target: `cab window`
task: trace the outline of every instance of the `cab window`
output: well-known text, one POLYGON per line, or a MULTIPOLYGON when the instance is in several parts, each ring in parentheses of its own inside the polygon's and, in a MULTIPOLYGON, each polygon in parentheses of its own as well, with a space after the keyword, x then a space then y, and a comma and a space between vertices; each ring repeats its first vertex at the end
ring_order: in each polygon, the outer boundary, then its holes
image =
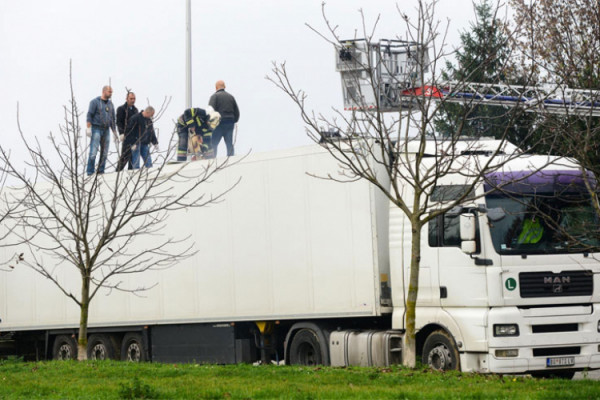
MULTIPOLYGON (((440 215, 430 221, 429 220, 428 237, 428 242, 430 247, 461 247, 460 230, 460 217, 457 215, 440 215)), ((480 253, 479 229, 479 225, 476 218, 476 238, 477 248, 476 253, 480 253)))

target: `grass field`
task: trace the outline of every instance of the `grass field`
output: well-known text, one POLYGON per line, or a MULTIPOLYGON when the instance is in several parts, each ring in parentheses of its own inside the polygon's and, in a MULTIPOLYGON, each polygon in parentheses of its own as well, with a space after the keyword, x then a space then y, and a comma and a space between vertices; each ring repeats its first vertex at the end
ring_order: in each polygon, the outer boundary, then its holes
POLYGON ((125 399, 140 398, 175 399, 435 399, 600 399, 600 381, 584 380, 576 381, 543 379, 539 380, 527 377, 522 377, 433 372, 427 369, 411 370, 398 367, 388 368, 346 368, 236 365, 222 366, 187 364, 175 364, 107 362, 45 362, 29 363, 17 361, 0 361, 0 399, 125 399))

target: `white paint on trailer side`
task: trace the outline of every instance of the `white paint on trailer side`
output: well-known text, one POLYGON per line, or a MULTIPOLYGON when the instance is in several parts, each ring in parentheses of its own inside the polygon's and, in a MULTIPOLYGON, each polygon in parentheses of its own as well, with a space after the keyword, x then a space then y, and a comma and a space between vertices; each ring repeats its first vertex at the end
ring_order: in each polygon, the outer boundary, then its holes
MULTIPOLYGON (((159 284, 138 296, 116 291, 101 290, 93 301, 90 313, 90 326, 200 322, 220 322, 265 319, 306 318, 380 315, 380 275, 389 273, 389 262, 379 257, 387 243, 387 216, 387 204, 373 186, 366 182, 340 183, 314 178, 306 173, 337 175, 339 170, 336 161, 318 145, 261 154, 251 154, 234 166, 215 175, 203 190, 216 194, 242 178, 239 184, 220 202, 206 207, 169 213, 166 227, 157 237, 180 239, 189 235, 194 239, 196 254, 171 268, 116 278, 130 288, 159 284), (376 204, 385 204, 383 212, 376 204), (378 237, 386 239, 382 244, 378 237)), ((21 267, 16 271, 0 274, 0 286, 7 286, 6 302, 0 305, 1 330, 40 329, 51 327, 77 327, 79 320, 78 307, 47 280, 30 270, 21 267)), ((79 274, 62 266, 57 272, 75 294, 79 293, 79 274)), ((187 174, 196 175, 206 162, 200 161, 187 165, 187 174)), ((146 239, 132 246, 130 252, 145 251, 152 244, 146 239)), ((42 255, 45 264, 53 262, 50 257, 42 255)), ((110 182, 112 173, 104 176, 110 182)))

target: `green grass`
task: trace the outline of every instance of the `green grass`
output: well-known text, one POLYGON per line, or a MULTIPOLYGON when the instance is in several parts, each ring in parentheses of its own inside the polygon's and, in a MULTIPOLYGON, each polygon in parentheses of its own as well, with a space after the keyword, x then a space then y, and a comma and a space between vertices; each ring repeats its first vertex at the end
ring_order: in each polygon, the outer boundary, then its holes
POLYGON ((584 399, 600 399, 600 381, 539 380, 527 377, 522 377, 433 372, 427 369, 408 370, 399 367, 387 368, 346 368, 236 365, 222 366, 187 364, 136 364, 120 362, 46 362, 28 363, 17 361, 0 361, 0 399, 131 399, 135 398, 168 399, 359 399, 584 399))

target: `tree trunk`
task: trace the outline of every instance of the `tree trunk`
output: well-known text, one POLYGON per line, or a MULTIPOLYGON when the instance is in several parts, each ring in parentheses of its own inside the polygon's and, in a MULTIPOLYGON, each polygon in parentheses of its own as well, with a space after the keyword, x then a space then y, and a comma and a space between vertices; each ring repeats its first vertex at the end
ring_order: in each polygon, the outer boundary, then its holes
POLYGON ((87 360, 87 328, 88 324, 89 302, 89 289, 90 279, 87 277, 83 277, 82 282, 82 287, 80 309, 80 319, 78 341, 78 348, 77 357, 78 361, 83 361, 87 360))
POLYGON ((409 285, 406 302, 406 330, 404 338, 403 360, 403 364, 408 367, 413 368, 416 366, 416 334, 415 330, 416 320, 416 306, 418 293, 419 281, 420 256, 421 252, 421 227, 420 222, 416 222, 411 221, 412 226, 411 253, 411 261, 410 268, 409 285))

